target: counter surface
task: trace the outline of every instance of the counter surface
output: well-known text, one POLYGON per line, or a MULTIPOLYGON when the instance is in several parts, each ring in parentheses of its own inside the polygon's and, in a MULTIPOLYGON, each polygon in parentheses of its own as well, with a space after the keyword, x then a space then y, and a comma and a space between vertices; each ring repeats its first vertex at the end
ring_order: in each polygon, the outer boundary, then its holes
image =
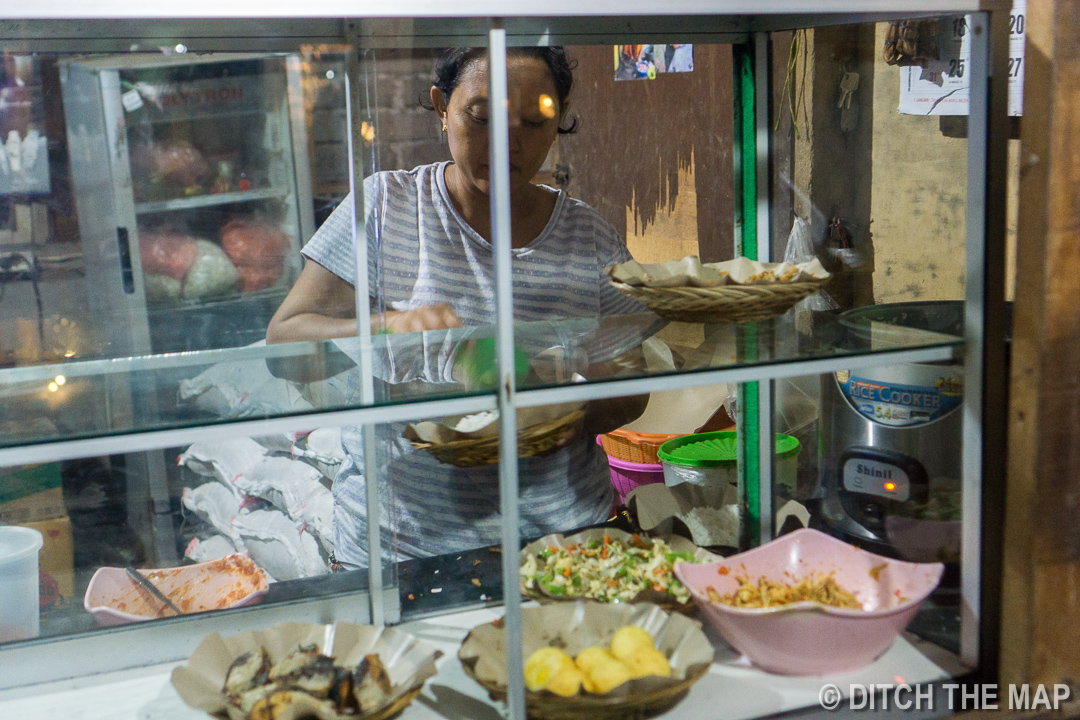
MULTIPOLYGON (((804 708, 818 709, 819 690, 828 682, 845 689, 849 684, 895 683, 902 679, 911 685, 963 674, 964 670, 954 656, 910 634, 899 639, 888 652, 871 665, 856 673, 825 678, 796 678, 771 675, 752 667, 706 626, 717 650, 715 663, 678 706, 660 717, 664 720, 699 720, 706 717, 722 720, 743 720, 804 708)), ((0 692, 0 717, 20 720, 207 720, 208 715, 185 706, 169 682, 171 670, 180 662, 9 690, 0 692)), ((488 698, 485 691, 465 674, 457 658, 457 649, 471 627, 501 617, 501 607, 460 612, 407 623, 399 626, 444 652, 435 677, 428 681, 421 696, 400 717, 404 720, 497 720, 503 716, 501 706, 488 698)))

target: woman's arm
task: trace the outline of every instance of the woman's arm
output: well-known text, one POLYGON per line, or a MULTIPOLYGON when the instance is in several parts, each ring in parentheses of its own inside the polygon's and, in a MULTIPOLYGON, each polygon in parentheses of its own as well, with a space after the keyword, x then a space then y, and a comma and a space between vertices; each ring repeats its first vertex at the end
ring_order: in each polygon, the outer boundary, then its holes
MULTIPOLYGON (((643 394, 590 401, 587 405, 583 428, 588 438, 612 431, 635 420, 643 414, 649 401, 649 394, 643 394)), ((589 366, 586 377, 590 380, 607 378, 645 371, 644 355, 639 347, 607 362, 589 366)))
MULTIPOLYGON (((318 341, 356 336, 355 292, 352 285, 317 263, 309 261, 269 324, 267 331, 267 344, 304 341, 318 341)), ((379 331, 381 319, 388 331, 400 333, 460 327, 462 323, 449 305, 439 304, 402 312, 392 311, 372 315, 372 332, 379 331)), ((275 376, 299 382, 316 382, 353 367, 350 361, 319 353, 309 356, 268 359, 268 367, 275 376)))
POLYGON ((267 344, 313 340, 315 341, 356 336, 355 294, 353 286, 317 263, 308 260, 296 282, 272 318, 267 329, 267 344))
MULTIPOLYGON (((271 320, 267 332, 268 344, 309 340, 322 340, 356 336, 355 292, 352 285, 316 263, 308 261, 300 276, 271 320)), ((461 321, 448 304, 438 304, 407 311, 389 311, 382 313, 381 319, 388 331, 399 333, 461 327, 461 321)), ((380 315, 373 314, 371 320, 373 333, 380 330, 380 315)))

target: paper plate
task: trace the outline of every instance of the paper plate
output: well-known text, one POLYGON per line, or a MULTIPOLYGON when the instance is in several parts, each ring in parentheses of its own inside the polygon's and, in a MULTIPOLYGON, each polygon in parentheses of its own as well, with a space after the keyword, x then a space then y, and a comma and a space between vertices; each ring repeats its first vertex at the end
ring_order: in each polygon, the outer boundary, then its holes
POLYGON ((301 718, 317 717, 322 720, 382 720, 398 713, 419 694, 425 681, 436 674, 435 662, 442 654, 408 633, 397 629, 342 623, 327 625, 283 623, 264 631, 250 632, 228 638, 213 633, 205 637, 185 664, 173 670, 171 681, 181 698, 191 707, 221 718, 244 720, 247 715, 238 708, 228 704, 223 688, 228 669, 237 657, 260 646, 266 649, 273 662, 302 646, 315 644, 320 652, 334 657, 337 665, 354 668, 366 654, 376 653, 384 663, 392 685, 389 699, 381 708, 367 715, 343 715, 321 703, 303 699, 290 705, 286 712, 275 715, 276 720, 297 720, 301 718))

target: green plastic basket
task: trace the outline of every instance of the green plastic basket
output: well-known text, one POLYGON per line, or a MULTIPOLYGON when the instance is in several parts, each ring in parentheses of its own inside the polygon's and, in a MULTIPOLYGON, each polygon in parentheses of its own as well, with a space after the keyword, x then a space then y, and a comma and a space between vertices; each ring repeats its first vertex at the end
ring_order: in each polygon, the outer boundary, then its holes
MULTIPOLYGON (((737 461, 737 431, 720 431, 694 434, 675 438, 662 444, 656 453, 661 460, 674 464, 693 467, 719 467, 735 465, 737 461)), ((792 436, 778 433, 776 437, 776 457, 780 459, 799 454, 800 446, 799 441, 792 436)))

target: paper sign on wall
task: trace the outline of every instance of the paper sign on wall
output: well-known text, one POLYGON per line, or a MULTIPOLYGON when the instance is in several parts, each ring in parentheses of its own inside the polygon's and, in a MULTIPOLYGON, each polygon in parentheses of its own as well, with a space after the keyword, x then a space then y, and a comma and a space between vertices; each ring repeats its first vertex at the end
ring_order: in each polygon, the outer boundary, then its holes
MULTIPOLYGON (((940 52, 939 59, 930 61, 926 68, 915 66, 901 68, 901 81, 899 113, 918 115, 967 115, 969 106, 970 28, 969 16, 941 19, 939 36, 940 52)), ((1009 49, 1008 72, 1009 88, 1008 115, 1019 117, 1022 113, 1026 11, 1026 0, 1014 0, 1009 22, 1009 49)))

